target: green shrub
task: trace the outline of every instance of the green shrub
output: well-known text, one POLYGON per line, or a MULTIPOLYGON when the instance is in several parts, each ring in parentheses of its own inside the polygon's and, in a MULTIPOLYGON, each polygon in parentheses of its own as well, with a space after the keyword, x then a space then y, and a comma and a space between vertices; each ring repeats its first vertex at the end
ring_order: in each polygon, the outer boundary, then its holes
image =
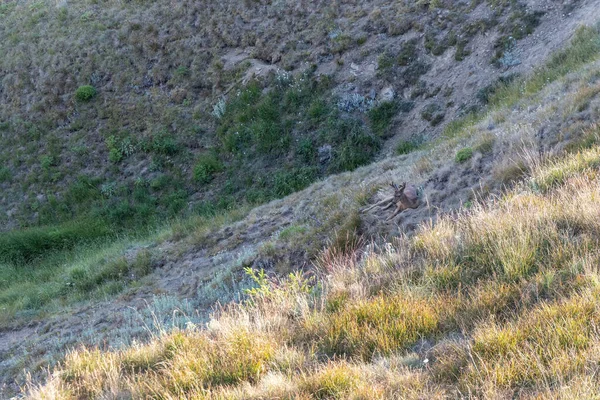
POLYGON ((224 168, 222 162, 218 159, 216 155, 211 153, 212 154, 206 154, 200 157, 197 162, 193 170, 193 176, 196 181, 202 184, 206 184, 212 181, 216 173, 221 172, 224 168))
POLYGON ((415 60, 418 56, 417 52, 417 48, 418 40, 416 39, 411 39, 403 45, 402 49, 398 55, 397 61, 400 66, 407 66, 411 64, 411 62, 415 60))
POLYGON ((5 166, 1 167, 0 168, 0 183, 10 181, 12 177, 12 175, 11 170, 7 167, 3 167, 5 166))
POLYGON ((83 85, 85 86, 81 86, 76 90, 75 95, 76 99, 80 101, 88 101, 95 97, 97 93, 97 91, 93 86, 89 85, 83 85))
POLYGON ((379 136, 384 137, 389 136, 387 131, 390 124, 393 118, 397 112, 397 103, 389 101, 391 102, 384 102, 370 110, 368 114, 371 126, 372 131, 379 136))
POLYGON ((473 153, 473 149, 469 147, 461 149, 457 152, 455 157, 455 161, 459 163, 462 163, 468 160, 472 157, 473 153))
POLYGON ((176 139, 171 135, 164 132, 154 137, 151 146, 151 150, 156 153, 166 155, 174 155, 180 150, 180 146, 176 139))
POLYGON ((339 140, 340 142, 334 149, 333 159, 329 167, 330 171, 334 173, 353 170, 359 167, 367 164, 374 158, 381 146, 380 139, 368 134, 358 121, 341 121, 335 128, 335 133, 330 137, 334 141, 339 140))
POLYGON ((87 220, 71 222, 56 226, 29 228, 21 230, 8 232, 0 235, 0 260, 6 262, 17 265, 30 262, 46 254, 47 252, 72 248, 77 244, 83 242, 109 235, 111 231, 103 221, 99 220, 87 220))
POLYGON ((420 141, 418 140, 413 139, 409 140, 402 141, 397 145, 396 150, 396 154, 401 155, 408 154, 419 149, 421 145, 420 141))
POLYGON ((111 148, 109 152, 109 161, 116 164, 117 163, 118 163, 122 160, 123 156, 122 152, 118 149, 116 148, 111 148))
POLYGON ((274 192, 277 197, 282 197, 303 189, 315 181, 318 175, 318 167, 302 167, 297 169, 286 170, 276 173, 274 177, 274 192))
POLYGON ((319 120, 326 115, 329 111, 329 110, 326 103, 323 99, 316 99, 316 100, 312 102, 308 110, 308 114, 311 119, 315 120, 319 120))
POLYGON ((44 169, 48 169, 53 166, 57 166, 57 160, 52 156, 50 155, 46 155, 41 157, 40 162, 40 166, 44 169))

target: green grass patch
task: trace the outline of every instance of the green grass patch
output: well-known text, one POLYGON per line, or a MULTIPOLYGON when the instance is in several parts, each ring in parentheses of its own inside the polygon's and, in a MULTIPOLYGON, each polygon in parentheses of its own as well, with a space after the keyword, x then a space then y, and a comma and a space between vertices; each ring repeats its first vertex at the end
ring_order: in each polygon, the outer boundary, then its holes
POLYGON ((379 136, 385 138, 391 136, 388 129, 394 117, 398 111, 398 107, 396 103, 392 101, 387 102, 383 102, 378 105, 370 110, 368 114, 369 119, 372 131, 379 136))
POLYGON ((472 158, 473 154, 473 149, 469 147, 460 150, 456 153, 455 157, 455 161, 458 163, 463 163, 472 158))
POLYGON ((12 178, 12 173, 10 169, 7 167, 3 166, 1 167, 0 168, 0 183, 7 182, 9 182, 12 178))
POLYGON ((202 156, 197 161, 193 171, 194 180, 202 184, 206 184, 213 180, 215 174, 222 171, 224 167, 222 162, 218 158, 216 154, 209 153, 202 156))
POLYGON ((100 220, 86 220, 82 221, 75 221, 52 227, 37 227, 3 233, 0 237, 0 260, 4 262, 17 265, 22 264, 26 264, 53 251, 71 249, 76 245, 83 242, 92 240, 110 235, 111 231, 107 224, 100 220))
POLYGON ((395 150, 397 155, 404 155, 419 150, 422 146, 422 140, 416 139, 413 139, 409 140, 404 140, 398 143, 395 150))
POLYGON ((80 101, 85 102, 89 101, 97 95, 97 91, 96 88, 90 85, 83 85, 85 86, 81 86, 76 90, 75 94, 75 98, 80 101))

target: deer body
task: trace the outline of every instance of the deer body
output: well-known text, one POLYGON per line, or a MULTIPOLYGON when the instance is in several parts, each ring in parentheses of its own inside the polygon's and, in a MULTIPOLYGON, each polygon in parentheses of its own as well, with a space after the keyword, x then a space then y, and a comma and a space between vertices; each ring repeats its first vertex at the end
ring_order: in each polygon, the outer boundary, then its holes
POLYGON ((394 188, 394 195, 379 202, 365 209, 364 211, 368 211, 375 208, 378 208, 382 210, 387 210, 395 204, 396 208, 392 215, 385 220, 389 221, 398 215, 398 214, 407 209, 414 209, 419 207, 421 203, 420 200, 419 191, 415 186, 403 184, 399 186, 393 183, 389 184, 394 188))
POLYGON ((390 221, 400 213, 407 209, 414 209, 420 207, 420 202, 418 190, 415 186, 411 185, 407 186, 404 182, 400 187, 392 183, 392 187, 396 190, 394 196, 396 205, 396 209, 392 215, 385 220, 390 221))

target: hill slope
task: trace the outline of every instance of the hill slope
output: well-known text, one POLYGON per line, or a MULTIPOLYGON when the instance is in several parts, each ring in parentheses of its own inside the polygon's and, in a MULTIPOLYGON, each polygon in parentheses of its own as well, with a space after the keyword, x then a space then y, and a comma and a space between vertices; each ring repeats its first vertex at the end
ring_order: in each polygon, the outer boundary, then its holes
MULTIPOLYGON (((383 153, 389 155, 400 141, 421 142, 437 136, 446 122, 480 107, 498 78, 529 71, 568 38, 578 24, 592 22, 596 1, 543 2, 485 1, 347 1, 335 2, 259 1, 183 2, 176 5, 158 1, 143 3, 80 1, 5 2, 0 10, 2 21, 0 108, 0 230, 61 223, 75 219, 102 219, 113 229, 134 228, 175 217, 198 213, 206 215, 245 203, 256 205, 292 193, 323 177, 364 165, 383 153)), ((93 236, 106 236, 106 230, 98 229, 93 236)))
MULTIPOLYGON (((135 344, 117 351, 81 350, 70 353, 46 384, 29 392, 32 398, 50 394, 58 398, 101 396, 227 398, 290 398, 301 399, 344 398, 591 398, 598 392, 597 373, 599 311, 598 306, 598 172, 600 153, 598 134, 600 65, 597 61, 584 65, 573 60, 579 44, 600 45, 600 33, 594 29, 580 30, 572 48, 558 55, 526 81, 505 88, 495 101, 501 105, 419 154, 386 160, 346 175, 329 178, 327 183, 290 197, 289 202, 351 182, 382 183, 381 171, 416 181, 425 174, 431 176, 429 183, 464 186, 470 174, 487 173, 482 166, 490 166, 497 178, 521 179, 513 188, 485 201, 470 200, 458 213, 440 216, 433 224, 423 223, 412 236, 401 235, 380 244, 344 240, 345 246, 332 245, 318 257, 315 274, 270 279, 255 271, 251 274, 256 283, 243 303, 218 310, 203 329, 193 325, 159 334, 146 344, 135 344), (458 157, 451 163, 439 161, 441 169, 407 171, 407 166, 424 157, 461 154, 466 145, 474 150, 471 158, 458 157), (541 77, 546 88, 534 85, 541 77)), ((434 213, 432 206, 408 213, 402 223, 434 213)), ((369 231, 377 220, 365 215, 363 233, 369 231)), ((346 203, 346 212, 356 211, 356 204, 346 203)), ((274 203, 262 209, 280 207, 282 203, 274 203)), ((430 198, 439 193, 429 189, 430 198)))
MULTIPOLYGON (((258 208, 207 220, 197 219, 177 224, 144 242, 113 249, 62 267, 55 285, 69 284, 61 296, 41 309, 47 315, 80 298, 109 296, 114 285, 131 284, 120 297, 72 310, 71 315, 48 317, 34 329, 15 325, 15 330, 2 333, 4 365, 11 375, 21 366, 56 359, 65 347, 83 341, 100 344, 102 349, 73 351, 43 386, 29 388, 30 397, 144 396, 218 398, 339 398, 543 396, 584 397, 595 392, 594 372, 597 282, 594 264, 598 246, 596 232, 598 97, 600 38, 597 28, 584 28, 577 33, 572 44, 526 78, 501 87, 490 98, 490 110, 450 124, 441 138, 420 149, 323 180, 300 192, 258 208), (359 207, 380 197, 378 190, 391 179, 423 185, 427 205, 405 213, 393 224, 383 223, 384 213, 360 214, 359 207), (206 319, 211 300, 226 299, 248 287, 242 304, 228 306, 206 319), (262 277, 260 268, 283 274, 305 265, 304 271, 283 279, 262 277), (110 346, 153 335, 148 342, 111 350, 110 346), (244 267, 254 267, 249 277, 244 274, 244 267), (140 311, 126 313, 132 305, 140 311), (52 344, 58 353, 47 352, 52 344), (513 189, 501 190, 519 181, 513 189), (307 268, 316 259, 316 269, 307 268)), ((24 292, 25 284, 12 290, 24 292)))
POLYGON ((483 397, 530 396, 585 397, 596 390, 593 378, 596 342, 596 181, 598 146, 600 32, 595 20, 600 1, 354 1, 322 2, 225 0, 220 2, 4 2, 0 10, 0 184, 0 397, 11 396, 31 377, 23 396, 66 398, 108 397, 297 398, 483 397), (387 223, 385 211, 361 211, 389 193, 389 181, 408 181, 422 188, 424 204, 387 223))

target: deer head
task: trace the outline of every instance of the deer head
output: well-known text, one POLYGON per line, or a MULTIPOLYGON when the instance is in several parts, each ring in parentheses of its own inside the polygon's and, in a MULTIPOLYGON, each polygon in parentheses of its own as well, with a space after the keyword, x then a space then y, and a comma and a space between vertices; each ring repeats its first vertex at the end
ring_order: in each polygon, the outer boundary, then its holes
POLYGON ((397 196, 403 193, 404 190, 406 186, 406 182, 404 182, 399 186, 393 182, 391 182, 390 185, 393 189, 394 187, 395 195, 397 196))

